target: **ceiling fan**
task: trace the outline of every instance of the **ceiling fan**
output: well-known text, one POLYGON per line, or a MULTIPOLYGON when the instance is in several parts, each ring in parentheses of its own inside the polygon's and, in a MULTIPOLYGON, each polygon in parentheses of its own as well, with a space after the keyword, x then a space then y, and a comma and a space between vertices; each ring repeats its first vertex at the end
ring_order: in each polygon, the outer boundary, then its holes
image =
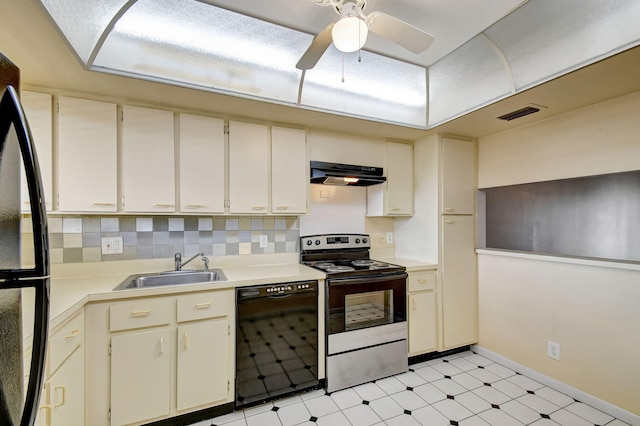
POLYGON ((314 67, 329 46, 333 42, 337 49, 344 52, 353 52, 360 49, 365 44, 367 36, 369 30, 393 42, 414 53, 419 53, 427 49, 433 41, 432 35, 401 20, 379 11, 375 11, 367 15, 363 12, 368 0, 311 0, 319 6, 332 6, 341 18, 337 21, 329 23, 325 29, 316 36, 307 50, 295 66, 301 70, 307 70, 314 67))

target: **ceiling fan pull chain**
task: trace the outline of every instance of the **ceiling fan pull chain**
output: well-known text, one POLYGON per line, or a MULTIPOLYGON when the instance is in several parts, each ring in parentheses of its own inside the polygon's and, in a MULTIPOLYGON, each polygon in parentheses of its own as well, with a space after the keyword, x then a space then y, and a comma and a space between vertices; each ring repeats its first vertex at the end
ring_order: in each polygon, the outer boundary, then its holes
POLYGON ((361 34, 360 27, 362 23, 362 22, 361 18, 358 22, 358 47, 359 45, 358 52, 358 61, 360 64, 361 60, 361 45, 362 47, 361 38, 361 34))

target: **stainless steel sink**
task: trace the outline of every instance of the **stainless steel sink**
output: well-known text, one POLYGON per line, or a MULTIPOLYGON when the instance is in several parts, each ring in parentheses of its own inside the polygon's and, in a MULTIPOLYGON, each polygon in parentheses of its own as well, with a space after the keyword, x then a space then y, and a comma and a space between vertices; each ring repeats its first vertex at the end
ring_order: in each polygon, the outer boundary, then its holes
POLYGON ((226 277, 219 268, 214 270, 204 271, 187 270, 183 271, 169 271, 157 273, 132 275, 128 277, 121 283, 112 290, 120 290, 164 286, 202 283, 216 281, 227 281, 226 277))

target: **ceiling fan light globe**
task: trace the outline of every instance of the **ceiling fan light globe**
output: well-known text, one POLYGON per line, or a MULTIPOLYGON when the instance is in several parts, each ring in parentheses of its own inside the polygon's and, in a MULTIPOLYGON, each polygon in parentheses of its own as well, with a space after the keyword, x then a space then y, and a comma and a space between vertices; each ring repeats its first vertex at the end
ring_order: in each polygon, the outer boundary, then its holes
POLYGON ((367 24, 360 18, 353 16, 349 16, 341 19, 333 26, 332 33, 332 39, 336 48, 341 51, 347 53, 354 52, 362 48, 366 41, 368 33, 367 24))

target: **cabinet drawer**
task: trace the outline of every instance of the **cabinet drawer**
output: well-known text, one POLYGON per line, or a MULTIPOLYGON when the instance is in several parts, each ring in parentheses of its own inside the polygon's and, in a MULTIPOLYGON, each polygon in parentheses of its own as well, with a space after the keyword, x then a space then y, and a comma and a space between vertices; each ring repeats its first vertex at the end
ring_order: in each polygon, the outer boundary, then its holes
POLYGON ((49 344, 49 374, 53 374, 58 368, 82 343, 84 339, 84 312, 81 312, 61 328, 51 334, 49 344))
POLYGON ((430 290, 434 290, 436 286, 437 276, 436 271, 431 271, 429 272, 425 272, 409 273, 409 291, 411 292, 415 291, 430 290))
POLYGON ((177 321, 181 322, 205 319, 230 315, 234 312, 234 294, 232 290, 225 291, 216 291, 184 295, 179 297, 177 301, 177 321))
POLYGON ((110 332, 123 330, 163 325, 169 324, 171 319, 171 299, 166 298, 160 299, 144 299, 115 303, 110 306, 110 332))

